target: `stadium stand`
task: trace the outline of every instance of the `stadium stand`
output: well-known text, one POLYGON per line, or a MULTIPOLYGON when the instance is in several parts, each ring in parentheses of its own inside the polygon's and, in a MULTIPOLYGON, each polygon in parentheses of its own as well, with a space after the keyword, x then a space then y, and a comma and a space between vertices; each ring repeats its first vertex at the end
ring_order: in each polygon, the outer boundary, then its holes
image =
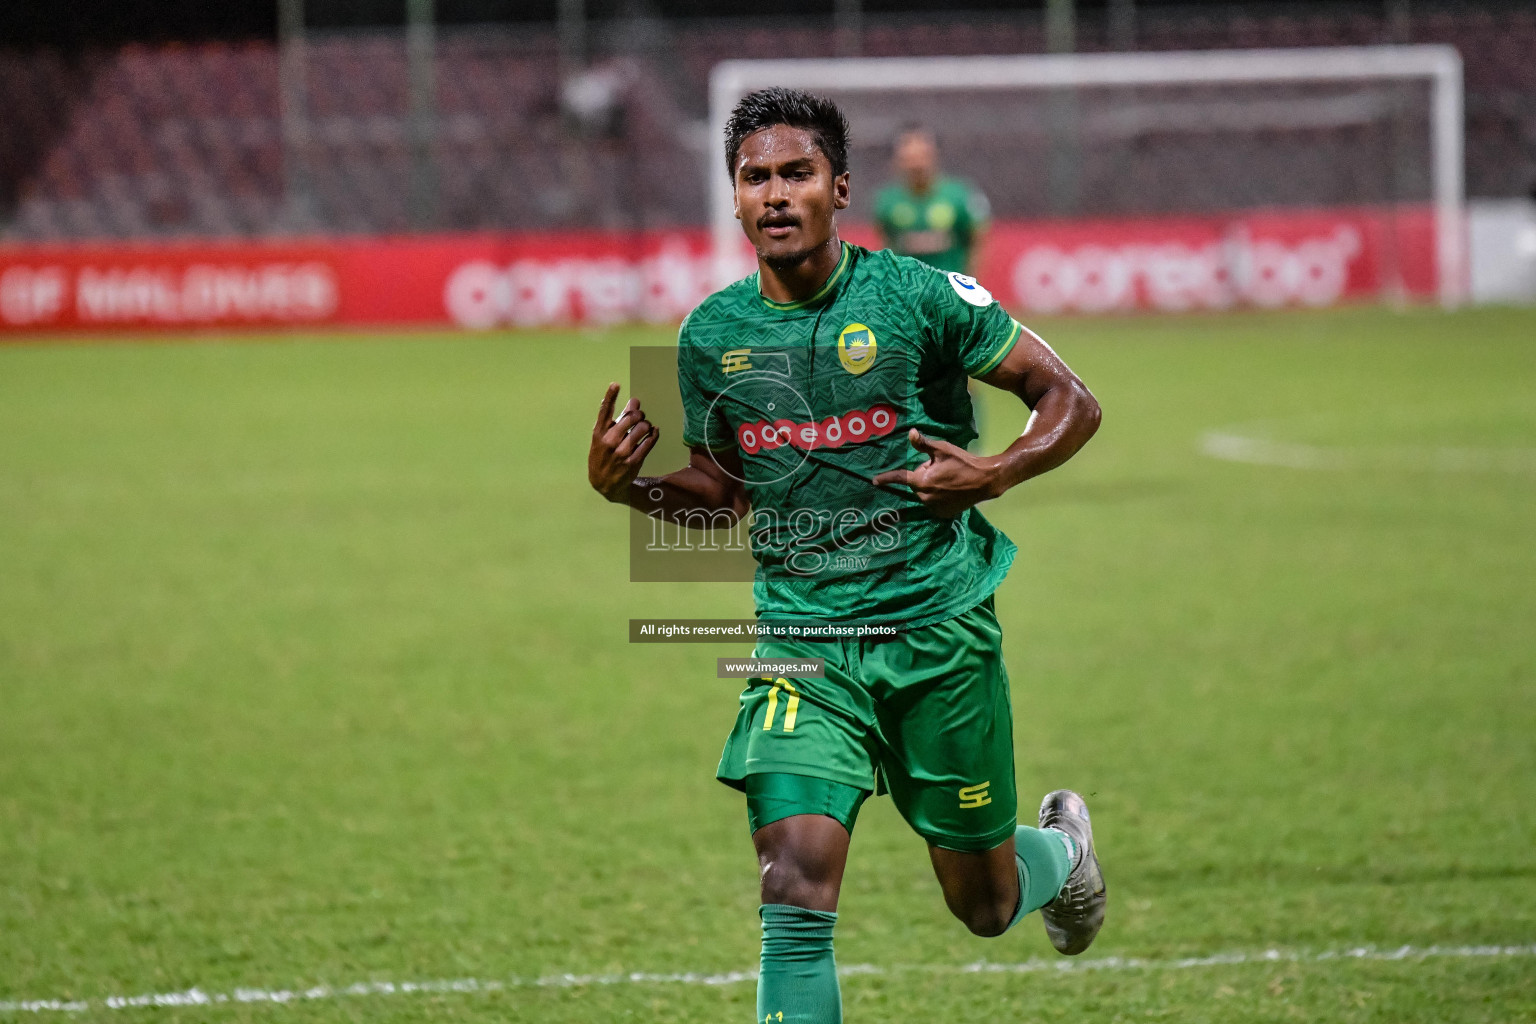
MULTIPOLYGON (((308 44, 302 202, 289 202, 276 49, 271 43, 133 46, 73 54, 0 52, 0 89, 16 100, 0 126, 0 238, 30 241, 157 236, 254 236, 311 232, 390 233, 410 230, 413 163, 406 51, 399 32, 316 35, 308 44)), ((437 52, 434 227, 455 230, 578 227, 632 229, 703 222, 703 159, 679 166, 671 154, 679 141, 701 156, 713 143, 701 129, 708 69, 723 58, 833 55, 833 38, 823 24, 806 22, 751 31, 725 22, 679 22, 663 27, 642 46, 609 45, 585 84, 616 104, 600 122, 581 121, 560 91, 555 37, 549 27, 440 32, 437 52)), ((1454 43, 1466 59, 1468 185, 1472 196, 1526 195, 1536 176, 1536 11, 1514 9, 1415 14, 1405 39, 1378 16, 1321 12, 1313 15, 1142 17, 1137 47, 1150 50, 1420 42, 1454 43)), ((862 41, 866 55, 1028 53, 1044 49, 1039 17, 979 15, 950 21, 870 19, 862 41)), ((1078 36, 1080 50, 1108 49, 1105 28, 1089 21, 1078 36)), ((1149 183, 1126 182, 1127 193, 1147 194, 1149 183)), ((1115 196, 1099 196, 1101 208, 1115 209, 1115 196)))

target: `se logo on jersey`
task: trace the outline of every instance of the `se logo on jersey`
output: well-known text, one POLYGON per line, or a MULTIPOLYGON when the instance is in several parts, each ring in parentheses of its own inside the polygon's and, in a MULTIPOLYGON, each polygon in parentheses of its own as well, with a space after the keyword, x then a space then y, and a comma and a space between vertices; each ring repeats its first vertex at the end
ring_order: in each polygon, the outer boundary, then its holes
POLYGON ((721 369, 723 373, 728 374, 744 370, 750 370, 752 367, 750 362, 751 350, 744 348, 728 351, 723 354, 721 360, 721 369))
POLYGON ((844 327, 838 338, 838 354, 841 365, 850 374, 859 375, 867 371, 873 366, 877 353, 877 343, 873 331, 865 325, 858 323, 852 323, 844 327))
POLYGON ((995 300, 992 294, 985 288, 979 284, 975 278, 956 272, 949 272, 947 277, 952 287, 958 295, 967 302, 975 306, 982 307, 989 305, 995 300))

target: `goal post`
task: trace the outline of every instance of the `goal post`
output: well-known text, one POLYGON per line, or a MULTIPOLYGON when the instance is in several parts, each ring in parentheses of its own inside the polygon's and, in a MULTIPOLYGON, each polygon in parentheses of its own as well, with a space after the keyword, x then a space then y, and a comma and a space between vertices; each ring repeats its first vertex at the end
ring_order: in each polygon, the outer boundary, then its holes
MULTIPOLYGON (((1385 120, 1395 82, 1423 90, 1421 123, 1410 132, 1377 132, 1390 141, 1370 143, 1379 149, 1402 146, 1405 137, 1423 151, 1411 176, 1424 185, 1421 200, 1432 218, 1436 296, 1449 309, 1463 301, 1466 283, 1463 80, 1462 60, 1454 46, 1414 45, 1174 52, 995 56, 758 60, 726 61, 711 69, 709 101, 712 140, 722 139, 726 120, 737 99, 754 90, 776 85, 824 93, 837 100, 872 101, 891 93, 894 101, 888 124, 899 122, 911 96, 1002 96, 1011 91, 1022 99, 1089 94, 1099 97, 1100 122, 1114 119, 1119 89, 1141 109, 1151 109, 1140 98, 1158 90, 1205 89, 1203 106, 1189 109, 1222 131, 1221 118, 1210 113, 1220 101, 1241 117, 1243 101, 1251 104, 1255 125, 1314 132, 1352 117, 1344 95, 1320 100, 1321 90, 1371 87, 1389 98, 1376 104, 1378 120, 1385 120), (1253 102, 1307 87, 1319 92, 1274 102, 1253 102)), ((718 141, 708 148, 710 221, 720 283, 740 276, 742 239, 732 212, 732 187, 724 168, 718 141)), ((1021 126, 1033 119, 1033 130, 1050 117, 1020 114, 1021 126)), ((1134 167, 1134 155, 1119 155, 1121 162, 1134 167)), ((1286 169, 1269 167, 1267 173, 1283 177, 1286 169)), ((1265 206, 1262 197, 1238 205, 1265 206)), ((859 142, 860 122, 854 119, 855 144, 859 142)))

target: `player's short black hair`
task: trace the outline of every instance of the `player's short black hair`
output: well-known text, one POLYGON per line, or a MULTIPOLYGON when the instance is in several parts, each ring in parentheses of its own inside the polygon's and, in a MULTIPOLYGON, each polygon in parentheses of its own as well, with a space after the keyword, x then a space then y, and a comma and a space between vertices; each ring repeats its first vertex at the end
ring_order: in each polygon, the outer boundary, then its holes
POLYGON ((784 125, 810 132, 819 148, 829 160, 834 176, 847 172, 849 125, 842 112, 832 101, 820 96, 782 87, 772 87, 748 94, 737 103, 726 124, 725 153, 728 172, 734 179, 735 166, 742 143, 753 132, 775 125, 784 125))

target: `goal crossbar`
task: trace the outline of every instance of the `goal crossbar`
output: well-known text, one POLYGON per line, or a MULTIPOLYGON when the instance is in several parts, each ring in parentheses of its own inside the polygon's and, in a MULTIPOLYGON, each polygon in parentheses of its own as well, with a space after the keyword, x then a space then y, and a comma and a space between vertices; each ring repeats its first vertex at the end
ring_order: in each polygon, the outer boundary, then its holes
MULTIPOLYGON (((1465 216, 1463 64, 1458 50, 1445 44, 1353 47, 998 56, 756 60, 732 60, 715 65, 710 76, 710 126, 713 139, 722 139, 730 110, 741 96, 756 89, 777 85, 856 92, 907 90, 971 90, 1001 88, 1059 88, 1116 86, 1375 81, 1409 79, 1429 80, 1431 88, 1431 185, 1436 224, 1436 253, 1440 301, 1449 308, 1463 300, 1465 277, 1465 216)), ((732 185, 720 166, 718 151, 711 145, 706 177, 710 181, 711 225, 718 266, 726 273, 740 239, 732 210, 732 185)))

